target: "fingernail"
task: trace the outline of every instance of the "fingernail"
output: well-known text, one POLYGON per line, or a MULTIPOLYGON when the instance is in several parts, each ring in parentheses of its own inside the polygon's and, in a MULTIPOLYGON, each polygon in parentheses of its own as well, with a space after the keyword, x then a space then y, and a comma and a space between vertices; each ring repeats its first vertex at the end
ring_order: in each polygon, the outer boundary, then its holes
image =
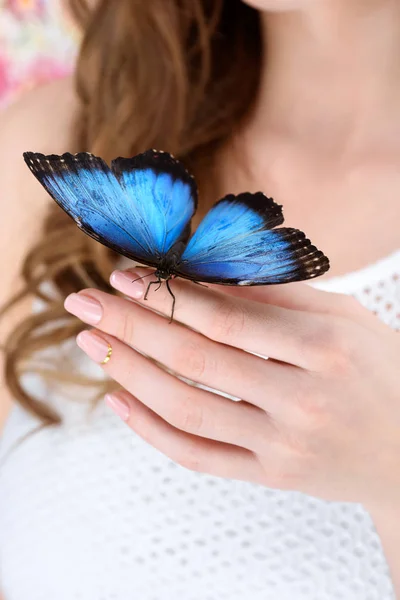
POLYGON ((91 331, 86 330, 79 333, 76 338, 76 342, 79 347, 93 360, 98 363, 102 363, 106 358, 109 352, 109 345, 107 341, 99 335, 91 331))
POLYGON ((101 304, 95 299, 82 294, 71 293, 65 300, 64 306, 67 311, 76 316, 83 321, 89 324, 95 325, 101 320, 103 311, 101 304))
POLYGON ((128 421, 130 413, 130 408, 128 404, 121 397, 114 394, 105 394, 105 401, 108 406, 124 421, 128 421))
POLYGON ((137 279, 142 276, 136 272, 120 271, 113 271, 110 277, 110 282, 113 287, 122 292, 134 298, 138 299, 142 297, 144 289, 144 283, 142 279, 137 279))

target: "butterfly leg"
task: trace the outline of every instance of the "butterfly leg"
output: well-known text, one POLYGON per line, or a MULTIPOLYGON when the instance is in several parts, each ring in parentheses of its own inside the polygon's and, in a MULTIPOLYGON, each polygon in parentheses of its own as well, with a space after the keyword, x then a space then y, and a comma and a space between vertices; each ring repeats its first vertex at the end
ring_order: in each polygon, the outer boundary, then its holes
POLYGON ((166 285, 170 295, 171 295, 173 300, 172 305, 172 309, 170 318, 169 323, 171 323, 173 319, 174 312, 175 306, 175 296, 172 291, 169 284, 169 280, 167 278, 166 283, 166 285))
POLYGON ((144 300, 147 300, 148 295, 151 285, 154 285, 159 284, 158 290, 161 284, 160 278, 155 281, 151 281, 148 285, 144 296, 144 300))

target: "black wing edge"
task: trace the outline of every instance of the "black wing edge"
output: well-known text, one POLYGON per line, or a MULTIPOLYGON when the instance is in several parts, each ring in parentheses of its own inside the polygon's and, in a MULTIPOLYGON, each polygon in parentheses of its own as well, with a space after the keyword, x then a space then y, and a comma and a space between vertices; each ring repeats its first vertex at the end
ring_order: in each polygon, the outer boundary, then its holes
POLYGON ((110 173, 110 169, 104 160, 90 153, 84 152, 73 154, 68 152, 61 155, 52 154, 46 155, 35 152, 28 151, 23 153, 23 158, 26 164, 32 173, 58 205, 69 214, 63 202, 55 195, 47 184, 45 178, 63 177, 63 174, 73 172, 78 173, 78 166, 81 168, 102 170, 110 173))
POLYGON ((259 191, 254 193, 244 192, 237 195, 229 194, 222 198, 213 206, 211 210, 216 206, 222 202, 226 202, 239 203, 243 204, 261 216, 264 221, 264 229, 271 229, 282 224, 284 220, 282 205, 277 204, 271 197, 266 196, 263 192, 259 191))
POLYGON ((39 178, 41 171, 49 175, 56 174, 60 174, 66 170, 75 170, 77 165, 81 167, 90 169, 95 166, 104 170, 109 170, 107 163, 101 158, 87 152, 81 152, 74 154, 67 152, 61 155, 51 154, 47 155, 35 152, 28 151, 23 153, 24 160, 30 170, 39 178))
POLYGON ((58 205, 75 223, 84 233, 96 241, 109 248, 119 255, 122 255, 138 263, 156 268, 157 264, 125 251, 121 253, 121 247, 109 242, 102 236, 96 233, 89 224, 84 223, 82 219, 71 214, 67 209, 49 190, 42 180, 44 173, 49 175, 62 173, 63 170, 69 170, 76 167, 76 162, 81 166, 89 168, 95 164, 104 168, 109 169, 104 160, 90 153, 84 152, 75 154, 67 153, 60 155, 51 154, 47 155, 28 151, 23 153, 23 157, 27 165, 34 175, 45 188, 58 205))
POLYGON ((198 191, 196 182, 193 176, 188 172, 183 163, 167 152, 154 149, 150 149, 131 158, 118 157, 111 162, 111 167, 114 174, 119 179, 123 171, 127 172, 138 169, 150 169, 160 173, 168 173, 175 179, 181 180, 189 185, 194 202, 195 210, 197 210, 198 200, 198 191))
POLYGON ((322 275, 328 271, 330 267, 330 263, 328 257, 311 242, 301 230, 293 228, 281 228, 275 232, 279 232, 283 239, 291 243, 290 253, 292 258, 298 261, 298 267, 296 270, 296 275, 290 281, 302 281, 317 277, 322 275))
MULTIPOLYGON (((180 179, 190 186, 191 191, 196 211, 198 203, 198 194, 197 185, 193 176, 187 170, 182 163, 170 154, 159 150, 151 149, 130 158, 119 157, 111 161, 111 169, 118 179, 122 171, 130 171, 136 169, 143 169, 150 168, 157 172, 165 172, 170 174, 176 179, 180 179)), ((29 169, 33 172, 36 177, 40 179, 41 172, 45 173, 49 175, 62 173, 64 170, 75 169, 78 163, 81 167, 90 169, 94 166, 108 171, 110 169, 105 160, 88 152, 81 152, 74 154, 67 152, 61 155, 51 154, 47 155, 36 152, 28 151, 23 153, 23 158, 29 169)))
MULTIPOLYGON (((282 228, 277 230, 284 240, 290 241, 291 247, 289 251, 285 249, 284 253, 289 252, 289 256, 295 261, 298 261, 297 267, 290 275, 287 281, 275 282, 261 281, 257 282, 245 281, 235 278, 221 280, 219 277, 204 277, 197 280, 206 283, 214 283, 222 285, 254 286, 267 285, 279 285, 286 283, 304 281, 321 276, 329 270, 330 266, 328 257, 314 245, 311 242, 301 230, 290 228, 282 228)), ((193 280, 193 276, 180 271, 178 263, 175 272, 176 276, 186 279, 193 280)))

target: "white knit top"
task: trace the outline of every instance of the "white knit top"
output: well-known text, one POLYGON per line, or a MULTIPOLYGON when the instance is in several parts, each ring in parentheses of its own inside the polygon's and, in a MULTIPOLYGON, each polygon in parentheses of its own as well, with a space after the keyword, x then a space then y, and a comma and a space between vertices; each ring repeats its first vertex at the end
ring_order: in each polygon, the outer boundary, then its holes
MULTIPOLYGON (((393 600, 394 594, 381 544, 369 516, 360 505, 324 501, 298 493, 274 490, 248 483, 228 480, 189 471, 173 462, 144 442, 101 402, 93 412, 88 411, 86 403, 77 400, 78 391, 70 392, 69 399, 39 388, 40 383, 33 377, 25 383, 44 393, 63 415, 64 421, 61 427, 41 430, 15 446, 16 442, 36 426, 36 421, 19 407, 14 408, 6 426, 0 448, 0 583, 6 600, 393 600)), ((400 255, 399 251, 373 265, 343 277, 313 283, 317 288, 353 294, 390 326, 400 329, 400 255)), ((88 369, 99 369, 84 359, 79 351, 79 361, 88 369)))

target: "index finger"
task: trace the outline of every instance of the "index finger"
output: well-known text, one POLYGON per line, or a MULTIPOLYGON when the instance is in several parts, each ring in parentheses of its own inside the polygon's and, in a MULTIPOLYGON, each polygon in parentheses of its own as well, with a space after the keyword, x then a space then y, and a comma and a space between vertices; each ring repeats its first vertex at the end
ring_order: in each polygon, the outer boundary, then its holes
MULTIPOLYGON (((318 370, 319 354, 313 344, 307 342, 317 339, 322 325, 322 316, 272 305, 266 305, 241 298, 237 298, 181 279, 175 279, 168 282, 176 299, 174 319, 215 341, 250 352, 312 370, 318 370)), ((156 311, 167 317, 171 316, 172 298, 165 284, 157 290, 150 289, 146 302, 144 297, 151 278, 137 279, 152 273, 148 269, 139 269, 113 272, 110 278, 111 285, 143 306, 156 311)))

